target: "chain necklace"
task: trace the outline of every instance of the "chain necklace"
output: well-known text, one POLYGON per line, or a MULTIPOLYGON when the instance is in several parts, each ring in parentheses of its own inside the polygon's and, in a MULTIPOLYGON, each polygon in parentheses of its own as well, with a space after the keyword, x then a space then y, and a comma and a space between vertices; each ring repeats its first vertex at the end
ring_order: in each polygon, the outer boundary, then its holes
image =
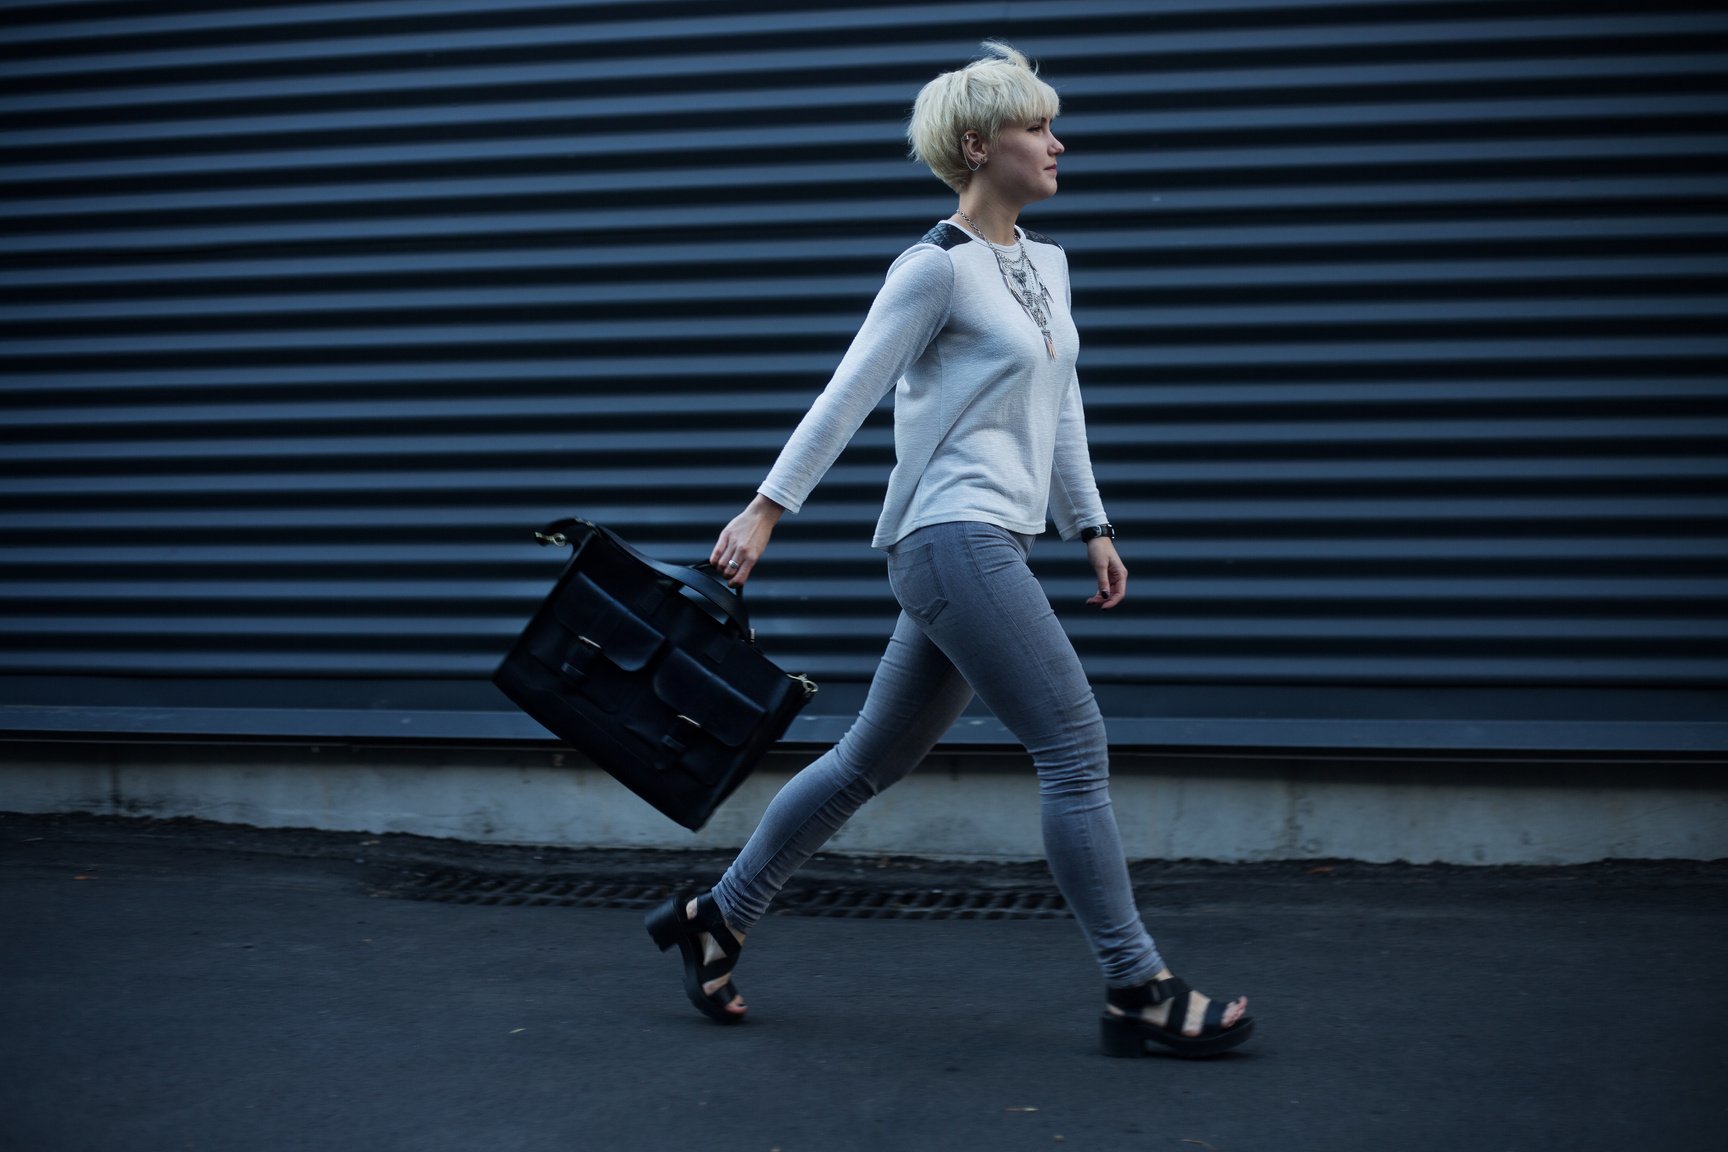
POLYGON ((1030 260, 1026 246, 1022 243, 1017 254, 1011 257, 1007 249, 997 245, 988 238, 972 218, 963 211, 957 210, 956 214, 961 217, 994 254, 1005 285, 1013 298, 1018 302, 1041 332, 1050 358, 1055 359, 1056 351, 1050 328, 1050 297, 1030 260))

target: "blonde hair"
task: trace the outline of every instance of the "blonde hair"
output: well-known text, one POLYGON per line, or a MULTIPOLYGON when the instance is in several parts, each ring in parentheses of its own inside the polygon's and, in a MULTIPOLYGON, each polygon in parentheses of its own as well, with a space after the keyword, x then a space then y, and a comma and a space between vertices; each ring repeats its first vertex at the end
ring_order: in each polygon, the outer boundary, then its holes
POLYGON ((958 193, 966 188, 973 174, 965 160, 961 140, 966 130, 976 131, 986 143, 993 143, 1005 125, 1054 118, 1060 110, 1060 99, 1053 88, 1037 76, 1037 68, 1019 51, 1002 41, 988 40, 981 45, 986 55, 959 70, 941 74, 923 87, 916 99, 907 130, 911 156, 927 165, 938 178, 958 193))

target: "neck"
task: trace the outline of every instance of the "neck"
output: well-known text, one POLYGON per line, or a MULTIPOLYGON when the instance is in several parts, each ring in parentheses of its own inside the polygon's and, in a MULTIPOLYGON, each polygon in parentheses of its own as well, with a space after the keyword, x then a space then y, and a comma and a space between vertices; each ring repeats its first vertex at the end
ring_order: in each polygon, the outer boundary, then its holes
POLYGON ((969 189, 960 196, 959 211, 965 213, 988 240, 999 245, 1009 246, 1017 242, 1015 228, 1019 209, 992 201, 981 195, 974 195, 974 189, 969 189))

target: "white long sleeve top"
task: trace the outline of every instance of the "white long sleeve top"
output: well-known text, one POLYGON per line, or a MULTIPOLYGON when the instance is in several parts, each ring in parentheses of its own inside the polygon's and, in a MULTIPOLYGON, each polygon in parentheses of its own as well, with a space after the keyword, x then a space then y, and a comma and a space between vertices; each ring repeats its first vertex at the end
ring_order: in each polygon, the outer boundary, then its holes
POLYGON ((1008 290, 991 249, 945 220, 897 258, 845 357, 792 435, 758 491, 795 514, 889 388, 894 388, 894 434, 896 458, 872 546, 886 549, 920 527, 951 521, 982 521, 1019 533, 1039 535, 1051 519, 1065 540, 1106 519, 1092 471, 1075 366, 1078 350, 1065 252, 1039 233, 1016 231, 1051 299, 1050 331, 1057 355, 1051 358, 1040 330, 1008 290))

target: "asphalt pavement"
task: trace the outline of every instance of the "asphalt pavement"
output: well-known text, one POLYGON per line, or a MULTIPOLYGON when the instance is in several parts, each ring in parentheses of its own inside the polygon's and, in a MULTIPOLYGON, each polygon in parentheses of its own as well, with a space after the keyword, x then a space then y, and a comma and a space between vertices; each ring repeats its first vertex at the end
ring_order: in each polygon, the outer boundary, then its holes
MULTIPOLYGON (((6 1152, 711 1150, 717 1152, 1158 1150, 1162 1152, 1719 1151, 1728 1145, 1728 862, 1626 864, 1550 869, 1373 866, 1349 863, 1137 864, 1139 903, 1172 965, 1205 992, 1248 995, 1260 1031, 1241 1051, 1209 1061, 1104 1058, 1095 1031, 1103 993, 1073 920, 768 917, 752 935, 737 973, 752 1019, 733 1029, 704 1020, 682 998, 676 959, 653 950, 635 909, 421 899, 452 876, 470 900, 498 875, 626 894, 711 880, 725 859, 702 854, 582 852, 166 821, 0 815, 0 1148, 6 1152)), ((1049 886, 1043 868, 822 857, 797 882, 840 892, 1027 891, 1049 886)))

